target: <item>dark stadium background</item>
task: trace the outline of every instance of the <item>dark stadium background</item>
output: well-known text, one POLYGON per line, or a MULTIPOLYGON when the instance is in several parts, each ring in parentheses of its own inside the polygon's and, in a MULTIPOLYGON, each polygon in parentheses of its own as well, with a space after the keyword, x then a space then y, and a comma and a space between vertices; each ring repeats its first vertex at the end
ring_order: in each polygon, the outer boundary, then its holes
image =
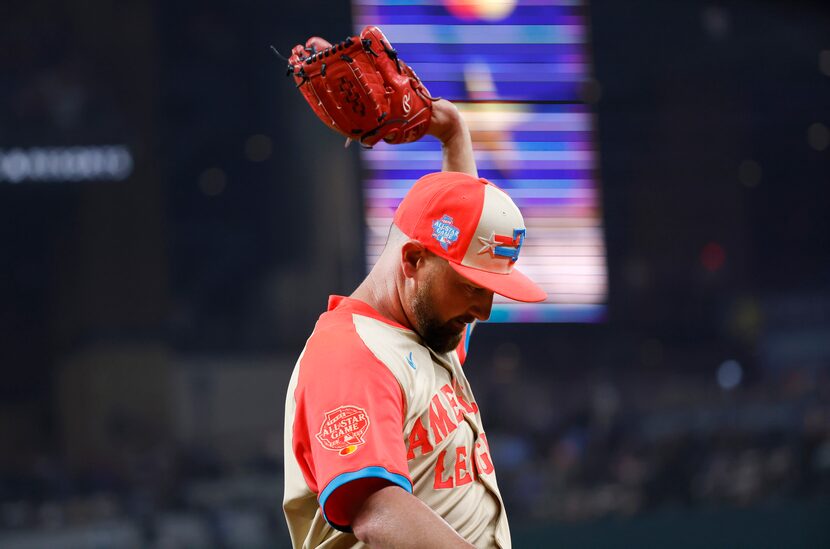
MULTIPOLYGON (((349 3, 312 1, 289 6, 276 2, 68 2, 5 2, 0 19, 0 150, 125 144, 133 154, 133 173, 124 181, 0 182, 0 547, 282 547, 288 543, 281 511, 282 408, 289 371, 329 293, 349 293, 363 275, 359 153, 315 120, 268 46, 284 50, 314 34, 340 39, 351 31, 349 3), (347 167, 336 181, 323 176, 326 161, 347 167)), ((655 2, 598 0, 589 4, 601 189, 610 277, 609 320, 603 324, 482 325, 471 343, 468 374, 481 404, 517 547, 814 547, 830 545, 830 26, 830 7, 819 1, 655 2)))

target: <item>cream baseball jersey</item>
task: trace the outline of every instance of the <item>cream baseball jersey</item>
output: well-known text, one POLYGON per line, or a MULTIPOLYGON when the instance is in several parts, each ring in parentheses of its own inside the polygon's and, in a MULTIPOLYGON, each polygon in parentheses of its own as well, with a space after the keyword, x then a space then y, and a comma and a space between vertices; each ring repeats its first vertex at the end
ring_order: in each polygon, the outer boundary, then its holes
POLYGON ((508 524, 478 406, 461 367, 466 354, 466 337, 455 351, 439 356, 423 345, 416 333, 382 316, 363 301, 333 295, 327 312, 321 315, 293 371, 286 398, 285 429, 285 481, 284 510, 294 548, 364 547, 350 532, 346 511, 356 495, 354 480, 375 476, 414 494, 446 520, 464 538, 479 548, 507 548, 511 546, 508 524))

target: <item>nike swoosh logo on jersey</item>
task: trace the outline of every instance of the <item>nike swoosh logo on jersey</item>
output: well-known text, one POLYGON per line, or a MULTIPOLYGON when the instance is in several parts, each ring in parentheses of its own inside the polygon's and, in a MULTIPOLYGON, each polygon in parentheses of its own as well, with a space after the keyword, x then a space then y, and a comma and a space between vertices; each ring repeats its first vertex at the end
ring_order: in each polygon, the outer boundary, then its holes
POLYGON ((410 352, 408 357, 404 357, 409 366, 414 370, 416 369, 416 366, 413 359, 413 354, 414 353, 410 352))

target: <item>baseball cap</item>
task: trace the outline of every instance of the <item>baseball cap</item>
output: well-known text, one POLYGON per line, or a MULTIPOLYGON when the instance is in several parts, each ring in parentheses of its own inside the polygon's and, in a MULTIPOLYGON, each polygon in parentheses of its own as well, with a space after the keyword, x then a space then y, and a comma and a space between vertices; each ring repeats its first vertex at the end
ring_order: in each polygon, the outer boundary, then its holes
POLYGON ((396 210, 393 222, 407 236, 424 244, 430 251, 447 260, 452 268, 469 281, 510 299, 525 302, 543 301, 547 296, 541 288, 524 274, 514 268, 522 248, 526 234, 526 228, 519 209, 505 192, 489 181, 459 172, 436 172, 422 177, 415 183, 396 210))

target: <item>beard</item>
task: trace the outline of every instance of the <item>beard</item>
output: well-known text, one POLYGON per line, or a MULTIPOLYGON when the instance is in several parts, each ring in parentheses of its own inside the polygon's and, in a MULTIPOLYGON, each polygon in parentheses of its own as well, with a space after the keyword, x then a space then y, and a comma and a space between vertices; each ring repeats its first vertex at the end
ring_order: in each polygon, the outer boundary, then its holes
POLYGON ((457 347, 463 337, 464 329, 459 330, 452 325, 453 321, 443 322, 438 318, 435 312, 431 295, 432 279, 427 279, 418 289, 412 303, 412 308, 416 323, 415 329, 426 345, 438 354, 443 354, 451 351, 457 347))

